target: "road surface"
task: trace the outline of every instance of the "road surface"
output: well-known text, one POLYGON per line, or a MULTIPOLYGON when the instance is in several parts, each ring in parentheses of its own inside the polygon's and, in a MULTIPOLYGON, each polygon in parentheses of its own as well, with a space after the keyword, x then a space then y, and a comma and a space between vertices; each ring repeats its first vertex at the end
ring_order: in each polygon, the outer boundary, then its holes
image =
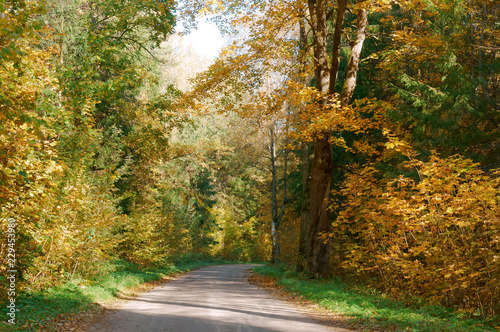
POLYGON ((295 306, 275 298, 268 292, 248 283, 247 278, 252 265, 224 265, 208 267, 196 270, 180 277, 176 280, 162 285, 127 302, 105 317, 102 321, 89 329, 94 332, 131 332, 154 331, 195 332, 224 332, 228 331, 243 332, 285 331, 290 332, 346 332, 350 330, 324 326, 301 313, 295 306))

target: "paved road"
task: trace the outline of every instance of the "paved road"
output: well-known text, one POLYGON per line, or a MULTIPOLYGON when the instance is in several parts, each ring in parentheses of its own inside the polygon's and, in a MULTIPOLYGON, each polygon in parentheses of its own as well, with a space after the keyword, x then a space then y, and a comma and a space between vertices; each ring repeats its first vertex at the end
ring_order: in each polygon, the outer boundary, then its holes
POLYGON ((248 283, 247 278, 252 265, 223 265, 203 268, 187 274, 174 281, 162 285, 126 303, 98 324, 92 327, 90 331, 105 332, 131 332, 154 331, 197 332, 223 332, 227 331, 244 332, 285 331, 290 332, 347 332, 349 330, 324 326, 305 316, 292 305, 274 298, 268 292, 248 283))

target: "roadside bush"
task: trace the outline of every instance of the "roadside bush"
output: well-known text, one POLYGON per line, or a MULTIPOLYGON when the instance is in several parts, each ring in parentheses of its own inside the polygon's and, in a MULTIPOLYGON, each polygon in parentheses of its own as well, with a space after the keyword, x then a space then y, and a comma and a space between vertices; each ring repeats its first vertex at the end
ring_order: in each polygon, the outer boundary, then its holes
POLYGON ((413 162, 407 165, 418 171, 418 180, 403 175, 395 179, 382 178, 380 170, 373 166, 366 167, 355 174, 350 174, 342 191, 347 199, 342 211, 334 224, 333 237, 338 239, 346 258, 342 267, 345 271, 393 294, 410 294, 428 298, 432 302, 455 307, 474 315, 494 316, 499 314, 500 292, 500 176, 486 174, 474 163, 457 155, 444 159, 433 155, 428 162, 413 162))

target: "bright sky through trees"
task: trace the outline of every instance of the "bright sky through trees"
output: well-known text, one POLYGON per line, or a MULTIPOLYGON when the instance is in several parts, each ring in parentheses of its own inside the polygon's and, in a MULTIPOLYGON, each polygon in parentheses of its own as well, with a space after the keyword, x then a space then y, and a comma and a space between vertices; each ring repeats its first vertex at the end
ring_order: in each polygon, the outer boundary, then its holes
MULTIPOLYGON (((222 48, 224 43, 224 39, 221 34, 218 28, 215 24, 211 22, 207 22, 207 18, 202 18, 199 22, 198 28, 183 38, 185 39, 186 45, 190 45, 199 55, 212 59, 218 56, 222 48)), ((178 27, 178 32, 180 30, 178 27)))

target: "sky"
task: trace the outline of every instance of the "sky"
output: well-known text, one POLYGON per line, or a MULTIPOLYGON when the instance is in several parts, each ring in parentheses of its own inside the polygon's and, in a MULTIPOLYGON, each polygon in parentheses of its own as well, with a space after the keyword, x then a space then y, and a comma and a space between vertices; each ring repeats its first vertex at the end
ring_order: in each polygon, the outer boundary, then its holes
POLYGON ((222 48, 224 43, 224 39, 221 35, 219 30, 215 24, 207 21, 206 19, 200 19, 199 24, 197 30, 194 30, 188 35, 182 38, 186 44, 190 44, 197 53, 202 56, 211 59, 213 59, 217 57, 222 48))

